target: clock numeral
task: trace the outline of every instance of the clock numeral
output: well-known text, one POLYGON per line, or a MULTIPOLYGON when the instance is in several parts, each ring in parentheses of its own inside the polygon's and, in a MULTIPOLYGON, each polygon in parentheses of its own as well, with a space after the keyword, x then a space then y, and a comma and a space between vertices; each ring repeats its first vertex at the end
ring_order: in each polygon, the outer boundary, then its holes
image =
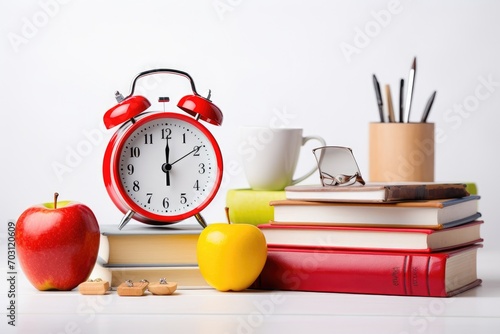
POLYGON ((170 128, 164 128, 166 129, 162 129, 162 139, 171 139, 170 135, 171 135, 172 132, 170 128))
POLYGON ((183 133, 182 138, 182 143, 185 144, 186 144, 186 133, 183 133))
POLYGON ((136 158, 140 156, 140 151, 139 147, 131 147, 130 150, 130 157, 132 158, 136 158))
POLYGON ((167 209, 169 208, 169 201, 168 197, 166 197, 164 198, 162 203, 164 208, 167 209))
POLYGON ((196 156, 200 156, 199 150, 200 150, 202 146, 195 146, 194 149, 194 154, 192 155, 196 156))
POLYGON ((195 184, 194 184, 193 188, 198 191, 200 190, 199 181, 200 180, 196 180, 195 184))
POLYGON ((199 166, 199 171, 198 169, 199 174, 204 174, 206 172, 205 165, 204 163, 200 163, 199 166))
POLYGON ((146 195, 148 199, 147 198, 147 203, 149 204, 151 203, 151 199, 153 195, 153 193, 147 193, 146 195))
POLYGON ((132 175, 134 172, 134 166, 131 164, 129 164, 127 165, 128 175, 132 175))
POLYGON ((180 198, 180 203, 182 204, 186 204, 187 202, 186 193, 181 193, 180 198))
POLYGON ((151 134, 144 134, 144 144, 153 144, 153 135, 151 134))
POLYGON ((138 192, 140 190, 139 181, 137 181, 137 180, 133 182, 133 187, 132 189, 136 192, 138 192))

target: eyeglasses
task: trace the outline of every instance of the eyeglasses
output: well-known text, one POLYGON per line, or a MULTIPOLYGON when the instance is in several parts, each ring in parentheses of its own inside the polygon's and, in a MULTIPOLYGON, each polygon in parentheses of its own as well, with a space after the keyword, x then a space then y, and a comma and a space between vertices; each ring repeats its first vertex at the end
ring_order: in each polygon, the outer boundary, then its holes
POLYGON ((335 146, 324 146, 313 149, 313 153, 317 161, 321 181, 323 186, 347 186, 358 182, 363 185, 365 184, 354 156, 351 149, 347 147, 335 146))

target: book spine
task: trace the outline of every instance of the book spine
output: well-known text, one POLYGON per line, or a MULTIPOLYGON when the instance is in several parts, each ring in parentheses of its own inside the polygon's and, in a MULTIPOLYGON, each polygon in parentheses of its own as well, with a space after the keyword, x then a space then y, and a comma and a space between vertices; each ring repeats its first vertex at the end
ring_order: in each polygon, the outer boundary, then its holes
POLYGON ((286 198, 284 191, 260 191, 244 189, 231 189, 227 191, 226 200, 226 205, 231 223, 246 223, 256 225, 267 223, 274 218, 274 208, 269 205, 270 201, 277 200, 282 200, 286 198))
POLYGON ((455 185, 415 185, 414 187, 404 186, 392 186, 387 188, 387 192, 386 199, 389 200, 407 199, 416 200, 436 199, 453 198, 458 198, 468 196, 470 193, 466 189, 466 184, 457 184, 455 185))
POLYGON ((257 289, 349 293, 375 294, 413 296, 422 296, 445 297, 445 267, 447 256, 443 254, 414 254, 346 252, 319 250, 311 251, 287 249, 269 248, 267 262, 259 277, 251 288, 257 289))

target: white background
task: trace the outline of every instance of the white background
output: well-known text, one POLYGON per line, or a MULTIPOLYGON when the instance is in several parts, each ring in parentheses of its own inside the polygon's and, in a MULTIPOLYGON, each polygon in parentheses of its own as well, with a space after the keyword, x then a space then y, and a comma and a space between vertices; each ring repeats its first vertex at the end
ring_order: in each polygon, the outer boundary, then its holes
MULTIPOLYGON (((353 149, 363 174, 368 176, 368 124, 379 119, 372 83, 372 74, 376 74, 382 85, 390 83, 395 100, 400 78, 407 78, 413 57, 417 56, 417 71, 412 120, 418 121, 427 100, 435 89, 438 93, 428 121, 435 122, 439 137, 436 144, 436 181, 476 182, 481 198, 480 207, 485 223, 482 230, 486 248, 497 248, 500 216, 498 209, 500 66, 500 19, 500 3, 493 1, 335 1, 328 0, 292 1, 205 0, 191 1, 144 0, 138 1, 26 0, 22 1, 3 1, 0 7, 0 34, 1 164, 1 221, 16 218, 30 205, 51 201, 53 192, 58 191, 63 199, 73 199, 87 204, 95 213, 100 223, 118 223, 122 216, 110 200, 103 185, 101 169, 103 153, 114 130, 105 130, 101 123, 105 111, 115 105, 114 91, 128 94, 132 80, 141 71, 162 67, 186 71, 193 77, 199 93, 205 95, 211 88, 213 101, 225 113, 222 127, 207 125, 221 144, 225 163, 225 177, 218 196, 203 213, 208 222, 223 221, 226 189, 247 186, 237 151, 238 127, 244 125, 278 125, 304 128, 304 134, 322 135, 328 144, 348 146, 353 149), (54 166, 65 166, 64 173, 54 171, 54 166)), ((192 92, 183 77, 163 76, 143 82, 138 90, 153 101, 152 88, 161 88, 173 101, 169 108, 175 110, 175 103, 181 96, 192 92)), ((299 173, 315 162, 308 148, 299 162, 299 173)), ((316 174, 308 183, 318 182, 316 174)))

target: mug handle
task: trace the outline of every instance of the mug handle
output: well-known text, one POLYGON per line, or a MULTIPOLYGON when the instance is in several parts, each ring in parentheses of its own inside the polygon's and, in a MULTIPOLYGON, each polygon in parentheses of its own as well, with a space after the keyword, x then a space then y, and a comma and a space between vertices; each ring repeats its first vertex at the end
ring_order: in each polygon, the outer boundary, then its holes
MULTIPOLYGON (((318 168, 317 164, 315 164, 315 166, 304 175, 296 179, 293 179, 291 184, 294 185, 304 180, 313 174, 318 168)), ((303 146, 310 140, 315 140, 319 141, 322 145, 320 146, 326 146, 326 142, 322 137, 318 136, 306 136, 302 138, 302 146, 303 146)))

